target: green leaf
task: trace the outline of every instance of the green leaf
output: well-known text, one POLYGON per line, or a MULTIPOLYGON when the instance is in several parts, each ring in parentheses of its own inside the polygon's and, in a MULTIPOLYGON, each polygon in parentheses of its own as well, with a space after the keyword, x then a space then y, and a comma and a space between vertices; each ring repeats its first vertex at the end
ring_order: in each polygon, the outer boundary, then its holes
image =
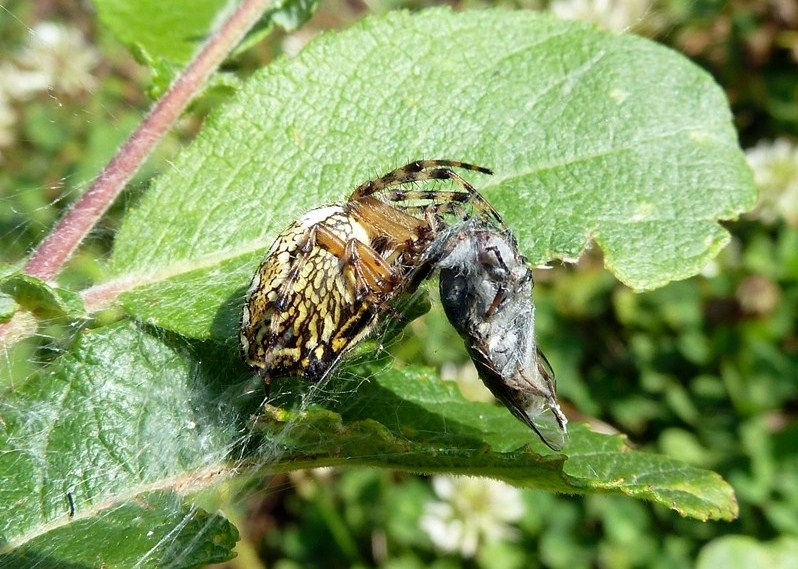
POLYGON ((23 307, 27 310, 43 317, 66 316, 72 318, 80 318, 85 317, 86 313, 83 301, 79 294, 59 287, 53 287, 38 278, 21 273, 15 273, 0 278, 0 291, 6 298, 10 298, 18 305, 23 307))
POLYGON ((292 32, 303 26, 312 16, 318 7, 319 0, 274 0, 259 24, 252 29, 236 50, 236 54, 250 48, 270 34, 274 24, 287 32, 292 32))
POLYGON ((133 566, 152 569, 171 568, 195 568, 206 564, 225 561, 233 557, 231 551, 239 537, 236 528, 219 515, 213 515, 184 503, 179 497, 164 491, 136 495, 135 499, 103 512, 94 512, 88 517, 82 515, 70 521, 65 520, 32 539, 10 553, 0 554, 0 568, 17 569, 34 569, 39 567, 73 569, 80 567, 128 568, 133 566))
MULTIPOLYGON (((157 92, 163 92, 170 84, 175 75, 188 63, 199 47, 212 32, 231 4, 225 0, 172 0, 165 2, 154 0, 94 0, 101 21, 153 71, 153 83, 157 92)), ((281 0, 273 3, 264 15, 262 23, 244 43, 250 46, 270 33, 273 23, 289 31, 302 25, 314 13, 318 2, 314 0, 281 0)))
POLYGON ((84 332, 75 348, 23 384, 6 391, 0 399, 0 478, 3 482, 0 505, 0 567, 46 566, 51 567, 131 567, 145 559, 144 567, 191 567, 228 558, 237 536, 227 522, 196 508, 168 491, 183 492, 210 484, 220 473, 218 469, 232 444, 238 413, 217 400, 227 374, 220 365, 209 377, 197 354, 179 339, 149 334, 127 321, 95 331, 84 332), (74 507, 74 517, 70 517, 70 499, 74 507))
MULTIPOLYGON (((284 454, 274 468, 284 470, 325 465, 364 465, 427 473, 450 472, 501 479, 514 485, 571 494, 597 492, 616 493, 657 502, 686 516, 702 519, 734 519, 738 510, 732 488, 716 474, 660 455, 633 451, 621 436, 609 436, 592 433, 583 425, 570 426, 568 444, 562 453, 551 451, 525 426, 513 418, 504 407, 465 400, 454 384, 442 381, 429 370, 407 366, 402 369, 378 372, 355 389, 347 388, 347 380, 340 378, 323 390, 335 394, 322 403, 328 408, 314 407, 301 412, 289 410, 285 407, 268 406, 260 424, 266 434, 267 447, 278 440, 284 454)), ((271 393, 276 405, 287 403, 280 398, 282 389, 295 390, 292 385, 296 380, 279 381, 271 393)))
MULTIPOLYGON (((114 281, 105 284, 125 291, 121 303, 132 315, 163 328, 142 328, 128 321, 78 334, 78 344, 47 368, 0 396, 0 559, 5 566, 33 559, 37 565, 146 566, 158 543, 187 552, 192 565, 228 557, 235 532, 225 522, 191 506, 186 496, 234 472, 261 474, 330 464, 376 466, 419 472, 448 472, 496 477, 520 485, 569 493, 617 493, 660 503, 697 519, 731 519, 738 513, 732 489, 718 475, 671 459, 630 450, 622 440, 573 427, 565 453, 553 453, 503 408, 466 401, 427 370, 412 367, 382 372, 376 366, 349 364, 335 381, 323 386, 287 380, 275 385, 275 403, 254 426, 246 418, 257 414, 262 395, 236 356, 236 330, 243 294, 260 258, 278 232, 312 206, 345 198, 353 186, 415 158, 459 158, 494 168, 495 177, 470 176, 517 232, 523 250, 534 262, 579 256, 591 236, 603 247, 608 266, 630 285, 647 288, 696 272, 727 239, 716 220, 734 217, 753 201, 750 175, 736 141, 722 93, 708 76, 676 53, 636 37, 616 35, 524 12, 487 11, 455 14, 444 9, 369 20, 342 34, 327 34, 294 60, 282 60, 249 81, 224 111, 211 117, 196 142, 130 211, 114 246, 114 281), (143 552, 141 534, 119 545, 103 536, 117 533, 113 528, 154 526, 174 528, 143 552), (324 408, 293 410, 291 403, 303 388, 331 394, 324 408), (183 538, 201 528, 218 537, 218 550, 202 536, 194 553, 183 538), (130 521, 141 507, 153 516, 139 526, 130 521), (75 554, 68 542, 100 544, 75 554)), ((70 315, 80 312, 45 284, 16 277, 11 294, 34 308, 70 315)))
POLYGON ((153 70, 153 82, 161 91, 166 89, 174 76, 191 58, 210 33, 219 13, 229 3, 223 0, 173 0, 169 2, 161 2, 157 0, 93 0, 101 21, 125 44, 131 48, 139 59, 153 70))
POLYGON ((125 321, 96 331, 83 331, 75 348, 23 384, 5 392, 0 400, 0 477, 3 481, 0 517, 0 560, 45 559, 53 565, 79 559, 84 566, 128 567, 146 557, 143 547, 164 546, 159 555, 187 550, 182 535, 190 535, 199 526, 208 534, 191 542, 196 549, 191 558, 205 563, 227 557, 236 534, 221 521, 189 505, 181 495, 201 490, 235 473, 263 476, 276 472, 323 465, 372 466, 418 472, 448 472, 496 477, 517 485, 574 493, 612 492, 651 500, 698 519, 734 518, 737 507, 730 487, 716 475, 661 456, 631 451, 620 437, 606 437, 575 427, 565 453, 553 453, 504 408, 465 401, 452 384, 445 384, 423 369, 379 371, 374 367, 348 371, 332 383, 320 386, 286 380, 275 385, 274 402, 285 404, 285 409, 269 408, 253 427, 246 418, 257 415, 262 396, 233 351, 205 342, 191 342, 125 321), (328 409, 290 410, 289 403, 301 395, 299 387, 329 392, 328 409), (134 526, 124 544, 102 538, 139 516, 139 508, 152 514, 134 526), (94 543, 92 563, 73 553, 72 543, 94 543), (135 528, 170 536, 145 540, 135 528), (176 520, 177 534, 163 529, 176 520), (76 514, 70 518, 70 497, 76 514))
POLYGON ((270 19, 284 30, 290 32, 298 29, 306 23, 315 12, 319 4, 319 0, 282 0, 273 3, 270 7, 269 12, 270 19))
POLYGON ((113 269, 126 292, 121 301, 131 314, 192 337, 233 341, 245 289, 265 249, 287 224, 312 207, 345 199, 356 185, 416 158, 444 158, 465 160, 493 168, 495 176, 469 175, 469 179, 492 201, 519 237, 521 248, 533 263, 577 258, 593 238, 602 247, 608 267, 625 283, 642 290, 695 274, 723 245, 729 236, 716 220, 733 218, 754 204, 751 174, 739 149, 724 95, 708 75, 675 52, 638 37, 605 33, 591 27, 526 12, 488 11, 457 13, 438 8, 417 14, 397 13, 365 21, 342 33, 323 35, 295 59, 278 61, 253 77, 224 109, 210 118, 200 136, 127 216, 113 252, 113 269))

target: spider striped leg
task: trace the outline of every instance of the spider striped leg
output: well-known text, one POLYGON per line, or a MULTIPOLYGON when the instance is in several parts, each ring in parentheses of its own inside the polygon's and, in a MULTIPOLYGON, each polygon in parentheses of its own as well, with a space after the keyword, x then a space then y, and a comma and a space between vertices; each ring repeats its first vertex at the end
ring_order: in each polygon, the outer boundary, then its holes
MULTIPOLYGON (((314 225, 306 234, 299 248, 299 253, 286 278, 279 286, 276 291, 276 296, 273 302, 273 307, 277 312, 282 313, 286 311, 290 305, 295 283, 309 259, 316 242, 316 229, 314 225)), ((273 360, 267 358, 263 366, 258 365, 258 373, 268 387, 271 381, 271 368, 273 360)), ((269 325, 270 336, 276 339, 280 334, 280 330, 283 323, 280 317, 271 317, 269 325)), ((263 333, 259 331, 256 341, 261 342, 263 333)))
POLYGON ((356 188, 350 197, 350 200, 356 200, 391 187, 417 181, 432 179, 445 179, 452 178, 451 174, 456 175, 450 168, 459 168, 481 172, 490 175, 492 171, 486 168, 459 161, 445 160, 420 160, 396 169, 379 178, 367 182, 356 188))
MULTIPOLYGON (((307 272, 308 265, 317 261, 320 252, 325 252, 342 265, 344 270, 351 269, 351 280, 343 275, 340 268, 332 269, 331 278, 343 278, 352 288, 352 298, 348 300, 341 299, 350 307, 354 316, 362 315, 363 321, 353 319, 347 320, 347 325, 353 326, 353 338, 365 331, 397 283, 400 275, 370 246, 354 238, 349 239, 343 238, 322 222, 308 228, 297 248, 291 269, 277 289, 277 295, 273 303, 274 310, 284 312, 297 305, 296 298, 308 296, 305 290, 295 290, 297 281, 307 272)), ((294 325, 283 316, 271 318, 270 326, 271 344, 279 350, 287 346, 295 350, 293 345, 283 343, 291 341, 290 328, 294 325)), ((267 361, 259 372, 267 383, 270 379, 271 362, 267 361)), ((332 366, 332 362, 327 362, 316 371, 325 371, 332 366)), ((307 379, 314 368, 312 364, 304 373, 307 379)), ((332 348, 337 354, 343 353, 340 348, 332 348)))
MULTIPOLYGON (((508 229, 502 217, 480 193, 470 194, 459 192, 452 192, 454 198, 450 200, 445 199, 439 203, 433 202, 426 204, 403 204, 401 199, 393 205, 401 211, 417 217, 441 215, 451 215, 465 221, 468 217, 467 207, 472 206, 480 218, 490 225, 503 231, 508 229)), ((414 200, 415 196, 409 196, 406 201, 414 200)))
MULTIPOLYGON (((421 201, 429 201, 431 207, 439 209, 449 203, 466 205, 471 204, 482 218, 493 221, 500 227, 505 227, 503 220, 500 215, 475 187, 455 172, 446 168, 438 168, 418 173, 419 178, 400 182, 399 185, 428 180, 451 180, 460 186, 464 191, 450 190, 433 190, 399 189, 387 191, 391 188, 384 188, 374 191, 385 201, 392 204, 398 209, 406 211, 416 207, 416 204, 406 204, 402 202, 421 201)), ((464 212, 460 217, 464 219, 466 216, 464 212)))
MULTIPOLYGON (((296 259, 284 281, 280 285, 274 303, 275 308, 279 311, 283 312, 287 308, 295 284, 304 267, 308 261, 316 243, 317 230, 319 226, 318 224, 311 227, 304 236, 301 244, 298 249, 299 253, 296 259)), ((277 326, 276 321, 273 321, 273 326, 277 326)))

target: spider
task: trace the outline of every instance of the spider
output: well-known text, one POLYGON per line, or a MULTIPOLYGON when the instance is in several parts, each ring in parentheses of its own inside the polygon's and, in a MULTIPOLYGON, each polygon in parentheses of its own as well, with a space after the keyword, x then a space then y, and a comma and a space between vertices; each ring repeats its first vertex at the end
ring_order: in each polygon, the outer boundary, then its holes
POLYGON ((313 209, 291 224, 272 244, 251 282, 243 311, 240 330, 240 344, 243 360, 269 384, 272 377, 301 376, 312 381, 323 380, 344 354, 374 329, 380 316, 400 294, 411 291, 419 285, 429 267, 422 264, 423 254, 439 233, 449 225, 444 216, 452 214, 464 220, 467 216, 466 206, 472 206, 481 218, 501 220, 498 214, 474 187, 451 168, 457 168, 492 174, 491 170, 463 162, 447 160, 423 160, 411 163, 357 187, 346 202, 313 209), (451 180, 460 188, 424 190, 402 188, 407 185, 428 180, 451 180))
POLYGON ((552 450, 561 450, 565 442, 567 420, 556 401, 554 375, 545 357, 536 344, 534 334, 534 306, 532 302, 533 277, 526 258, 519 253, 515 237, 504 224, 473 217, 442 232, 425 254, 425 262, 434 263, 440 270, 439 288, 441 300, 447 317, 463 339, 480 377, 489 389, 514 415, 537 433, 552 450))

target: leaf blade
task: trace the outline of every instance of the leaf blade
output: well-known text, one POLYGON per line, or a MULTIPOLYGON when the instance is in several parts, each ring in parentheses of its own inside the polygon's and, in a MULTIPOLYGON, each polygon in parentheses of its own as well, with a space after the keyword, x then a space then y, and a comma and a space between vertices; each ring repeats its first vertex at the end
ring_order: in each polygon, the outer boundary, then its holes
MULTIPOLYGON (((698 519, 729 519, 737 514, 732 489, 715 474, 662 457, 628 449, 621 438, 592 434, 582 426, 574 428, 564 453, 554 453, 504 408, 466 401, 453 385, 442 382, 427 369, 382 370, 373 365, 347 370, 321 389, 331 397, 313 399, 328 407, 292 412, 291 400, 301 396, 297 387, 318 388, 286 379, 275 385, 272 402, 284 407, 268 409, 253 427, 246 418, 257 414, 262 397, 232 350, 204 342, 192 343, 125 321, 83 334, 76 347, 40 374, 4 393, 0 403, 0 476, 4 481, 0 503, 0 552, 11 560, 44 557, 53 562, 71 560, 69 543, 116 530, 128 514, 144 504, 165 528, 176 519, 211 527, 229 542, 235 535, 225 523, 192 507, 182 495, 206 488, 234 473, 262 476, 277 472, 330 465, 373 466, 416 472, 447 472, 500 478, 516 485, 569 493, 610 492, 651 500, 698 519), (69 519, 69 495, 75 506, 75 519, 69 519)), ((207 555, 208 563, 230 549, 205 548, 200 539, 196 555, 207 555)), ((95 548, 99 560, 117 560, 115 548, 95 548)), ((131 543, 128 559, 139 560, 143 553, 131 543)))
POLYGON ((733 217, 754 203, 751 176, 740 152, 723 94, 708 75, 673 52, 639 38, 609 35, 580 25, 529 14, 492 11, 462 14, 432 9, 418 15, 400 14, 369 20, 344 33, 325 35, 294 60, 280 60, 250 81, 222 113, 213 116, 195 143, 129 215, 116 243, 112 262, 118 278, 148 283, 123 294, 122 303, 133 314, 195 338, 220 337, 212 328, 222 298, 233 300, 255 269, 257 256, 288 223, 312 207, 343 199, 355 185, 414 158, 425 157, 457 158, 493 167, 494 178, 470 177, 506 218, 532 262, 576 258, 594 237, 605 250, 608 267, 627 284, 643 290, 696 273, 728 238, 715 221, 733 217), (163 314, 156 299, 204 295, 203 285, 216 291, 207 307, 163 314), (180 278, 183 273, 194 272, 193 287, 180 278))

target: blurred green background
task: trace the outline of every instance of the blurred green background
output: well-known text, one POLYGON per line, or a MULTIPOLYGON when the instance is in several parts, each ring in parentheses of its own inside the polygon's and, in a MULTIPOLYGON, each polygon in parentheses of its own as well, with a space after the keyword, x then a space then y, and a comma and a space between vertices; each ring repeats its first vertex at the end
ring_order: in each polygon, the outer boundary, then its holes
MULTIPOLYGON (((681 52, 709 71, 726 90, 761 193, 756 211, 727 226, 733 237, 727 249, 697 277, 645 294, 632 293, 603 269, 599 251, 589 251, 577 265, 535 271, 539 341, 558 375, 559 394, 571 421, 591 423, 595 429, 626 433, 634 446, 717 471, 735 487, 741 512, 735 523, 689 521, 664 508, 622 497, 592 496, 569 497, 516 489, 491 481, 416 476, 372 470, 326 470, 283 475, 229 491, 225 514, 243 531, 237 558, 224 567, 255 569, 262 567, 568 567, 798 567, 798 232, 798 4, 794 0, 559 0, 498 2, 509 9, 549 10, 562 17, 588 20, 614 31, 648 36, 681 52)), ((18 265, 103 165, 152 102, 147 98, 148 74, 98 23, 90 5, 76 0, 40 0, 36 2, 6 2, 0 9, 0 263, 18 265)), ((119 219, 148 183, 195 134, 205 115, 226 94, 220 89, 194 104, 59 278, 68 287, 81 287, 103 279, 104 264, 119 219)), ((310 22, 294 34, 276 33, 226 64, 225 70, 243 77, 282 54, 292 55, 321 30, 346 26, 369 13, 431 5, 423 2, 341 0, 323 4, 310 22)), ((395 357, 440 367, 472 398, 490 397, 477 379, 459 340, 439 312, 416 320, 393 351, 395 357)), ((27 367, 56 353, 64 324, 55 322, 3 364, 3 377, 25 377, 27 367)), ((455 9, 474 9, 491 5, 483 2, 453 2, 455 9)))

